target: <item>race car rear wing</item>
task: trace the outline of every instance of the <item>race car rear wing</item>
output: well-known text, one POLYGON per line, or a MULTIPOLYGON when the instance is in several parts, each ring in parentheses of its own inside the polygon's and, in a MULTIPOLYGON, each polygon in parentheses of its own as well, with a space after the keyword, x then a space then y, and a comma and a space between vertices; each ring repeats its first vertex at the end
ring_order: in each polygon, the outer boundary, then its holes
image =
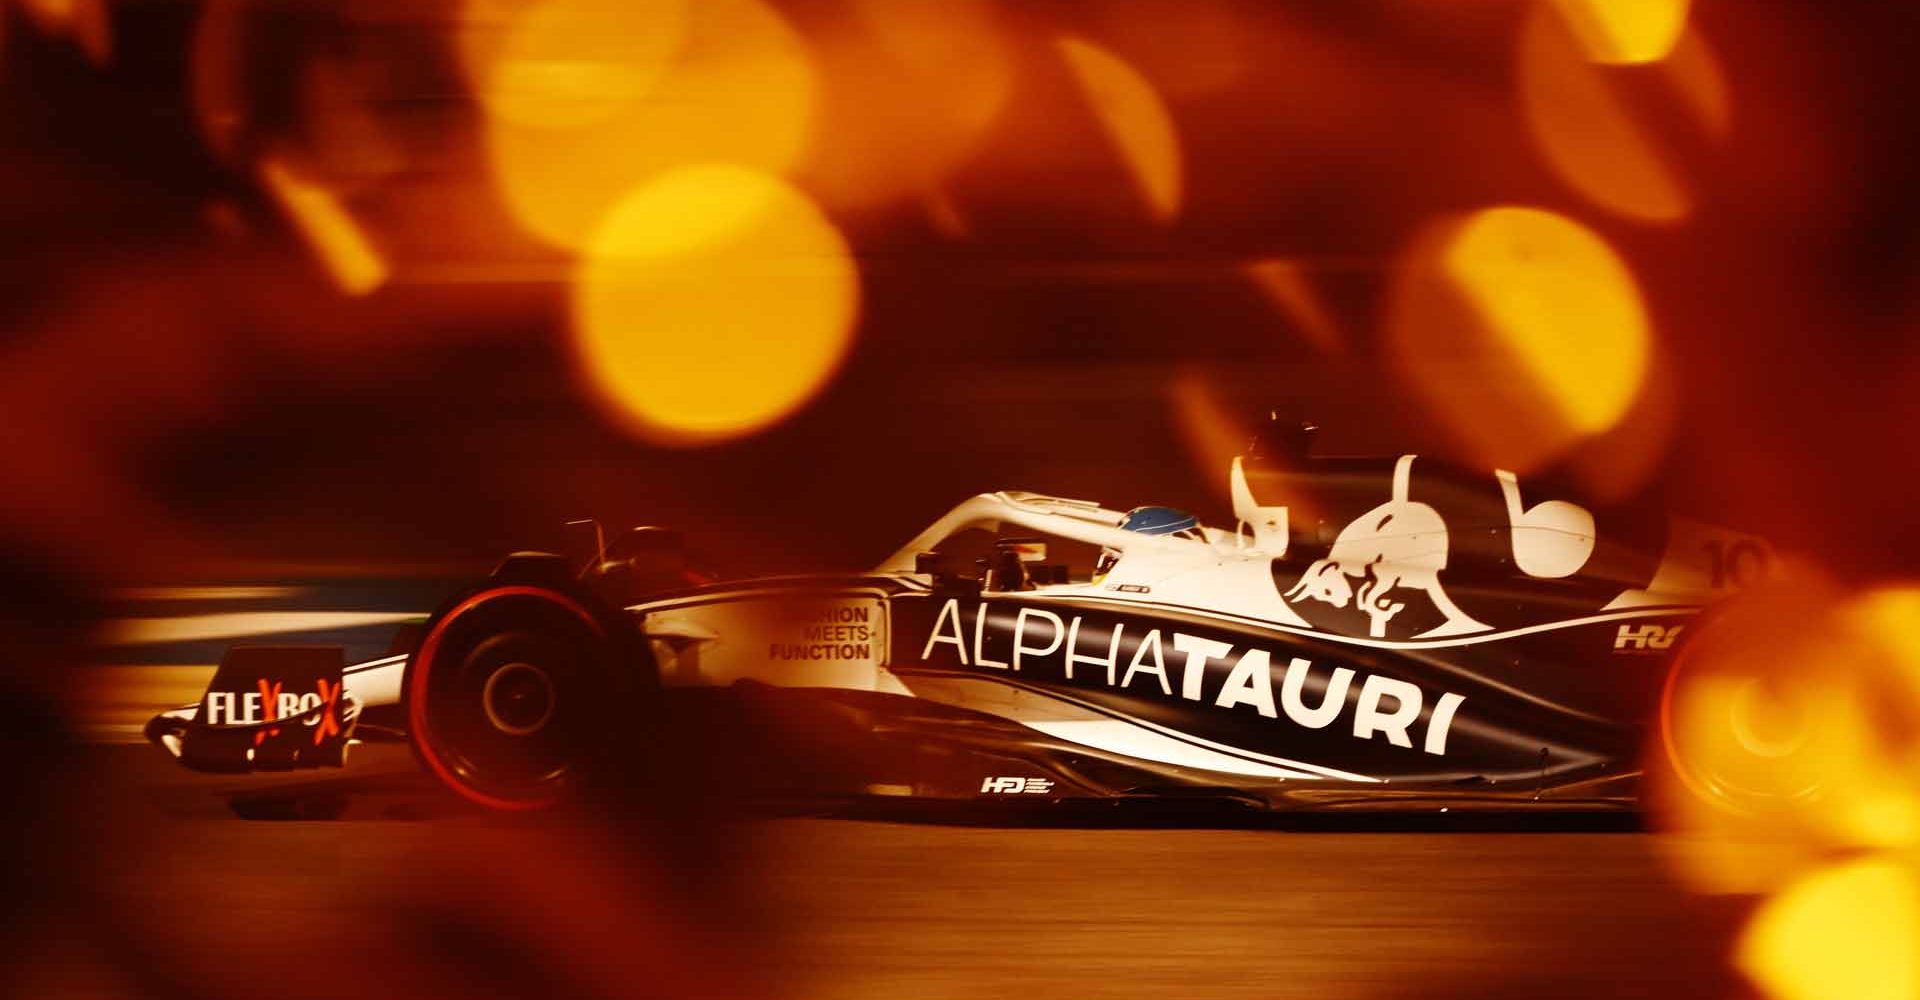
POLYGON ((198 703, 156 716, 146 726, 146 737, 195 770, 231 773, 344 765, 348 743, 360 715, 360 703, 344 691, 344 653, 340 647, 296 646, 243 646, 229 649, 198 703))

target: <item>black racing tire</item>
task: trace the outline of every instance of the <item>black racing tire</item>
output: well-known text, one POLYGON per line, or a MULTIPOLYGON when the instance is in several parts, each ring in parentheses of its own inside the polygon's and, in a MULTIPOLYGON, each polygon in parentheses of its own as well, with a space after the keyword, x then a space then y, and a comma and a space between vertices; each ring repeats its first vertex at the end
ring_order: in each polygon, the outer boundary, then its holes
POLYGON ((411 747, 424 769, 459 797, 495 810, 530 810, 556 805, 614 770, 621 742, 641 728, 657 700, 657 682, 651 662, 625 613, 606 607, 584 590, 553 580, 530 581, 500 575, 455 597, 429 620, 418 647, 409 655, 402 683, 402 703, 411 747))

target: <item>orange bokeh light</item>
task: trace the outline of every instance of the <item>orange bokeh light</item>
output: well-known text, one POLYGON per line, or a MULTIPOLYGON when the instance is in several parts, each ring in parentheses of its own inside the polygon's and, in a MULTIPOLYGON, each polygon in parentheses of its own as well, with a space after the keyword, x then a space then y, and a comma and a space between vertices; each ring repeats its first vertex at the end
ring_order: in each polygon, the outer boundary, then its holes
POLYGON ((524 72, 486 73, 482 103, 491 110, 486 127, 493 174, 515 219, 531 234, 560 247, 582 248, 609 211, 633 186, 686 163, 727 161, 777 175, 794 166, 807 146, 816 99, 816 75, 801 37, 774 10, 758 0, 708 0, 687 9, 684 39, 659 71, 621 67, 605 41, 595 36, 606 15, 622 18, 622 32, 647 30, 646 26, 672 17, 658 12, 650 3, 599 8, 593 16, 539 19, 540 6, 521 11, 495 52, 538 51, 553 73, 530 66, 524 72), (620 86, 603 93, 590 82, 604 77, 620 79, 620 86), (596 67, 571 75, 567 67, 596 67))
POLYGON ((1920 883, 1910 858, 1869 858, 1819 871, 1786 888, 1758 910, 1736 945, 1734 964, 1768 996, 1777 1000, 1904 1000, 1920 993, 1920 883))
POLYGON ((1714 138, 1724 138, 1731 127, 1732 113, 1731 92, 1719 57, 1699 31, 1690 28, 1680 38, 1667 58, 1657 64, 1657 68, 1665 77, 1674 97, 1685 105, 1690 115, 1714 138))
POLYGON ((1884 587, 1849 596, 1817 581, 1790 576, 1729 603, 1690 635, 1663 697, 1651 799, 1665 827, 1715 838, 1711 844, 1675 856, 1688 880, 1711 891, 1745 891, 1769 887, 1838 853, 1920 847, 1920 748, 1911 737, 1920 724, 1920 587, 1884 587))
POLYGON ((1244 453, 1252 436, 1251 428, 1238 419, 1220 399, 1209 379, 1198 369, 1186 369, 1176 374, 1168 387, 1167 398, 1175 424, 1196 473, 1223 498, 1228 494, 1227 471, 1235 457, 1244 453))
POLYGON ((998 119, 1014 88, 1013 57, 992 6, 982 0, 858 0, 845 24, 823 27, 816 39, 824 84, 820 129, 825 141, 814 144, 804 169, 807 186, 832 206, 867 206, 916 195, 939 199, 942 185, 965 162, 998 119))
MULTIPOLYGON (((1614 70, 1591 62, 1583 54, 1583 40, 1565 18, 1557 17, 1549 7, 1536 6, 1526 21, 1519 47, 1518 84, 1526 123, 1548 164, 1563 181, 1594 203, 1626 217, 1646 222, 1669 223, 1689 216, 1695 201, 1678 167, 1615 85, 1614 70)), ((1712 136, 1724 135, 1730 114, 1727 88, 1716 57, 1699 33, 1689 30, 1661 52, 1670 55, 1655 70, 1665 93, 1712 136)))
POLYGON ((268 156, 260 161, 259 172, 262 184, 320 261, 341 292, 356 296, 368 294, 383 285, 390 276, 390 266, 333 192, 304 177, 280 157, 268 156))
POLYGON ((1481 459, 1522 473, 1621 423, 1640 394, 1652 351, 1652 332, 1637 284, 1624 262, 1598 234, 1563 216, 1536 208, 1504 206, 1431 225, 1400 261, 1388 307, 1386 338, 1390 362, 1430 408, 1481 459))
POLYGON ((689 14, 685 0, 468 0, 460 18, 459 51, 466 76, 488 113, 524 126, 573 129, 605 120, 649 92, 677 54, 685 38, 689 14))
POLYGON ((1664 58, 1674 47, 1687 25, 1690 0, 1552 0, 1552 4, 1577 40, 1584 55, 1595 62, 1618 64, 1646 63, 1664 58))
POLYGON ((1114 147, 1152 219, 1168 223, 1179 216, 1183 200, 1183 166, 1178 134, 1167 106, 1142 74, 1110 51, 1090 41, 1069 37, 1057 40, 1056 46, 1102 129, 1114 147))
POLYGON ((1297 262, 1275 259, 1258 261, 1245 266, 1242 270, 1263 294, 1317 350, 1326 354, 1343 354, 1346 348, 1345 339, 1306 271, 1297 262))
POLYGON ((756 432, 792 414, 828 383, 850 349, 859 300, 858 272, 841 235, 804 194, 770 175, 732 165, 708 164, 677 169, 634 190, 611 211, 587 243, 573 292, 574 338, 585 380, 611 417, 652 442, 675 445, 708 444, 756 432))

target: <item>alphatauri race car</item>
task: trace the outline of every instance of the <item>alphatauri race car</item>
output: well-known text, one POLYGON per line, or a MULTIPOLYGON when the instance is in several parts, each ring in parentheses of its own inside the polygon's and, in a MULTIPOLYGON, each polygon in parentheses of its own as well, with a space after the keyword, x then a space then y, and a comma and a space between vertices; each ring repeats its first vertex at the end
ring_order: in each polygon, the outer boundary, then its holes
POLYGON ((153 718, 147 736, 196 770, 246 772, 343 765, 355 741, 406 740, 429 775, 465 799, 502 810, 542 807, 631 768, 733 763, 720 782, 752 793, 856 801, 874 797, 1035 803, 1219 798, 1271 809, 1632 810, 1650 769, 1689 766, 1655 736, 1677 653, 1704 607, 1768 571, 1775 555, 1761 539, 1641 507, 1586 505, 1501 470, 1468 473, 1416 455, 1364 459, 1262 456, 1260 445, 1230 468, 1234 528, 1210 527, 1171 507, 1112 509, 1090 502, 1006 490, 963 501, 867 573, 705 581, 692 577, 674 532, 642 527, 606 543, 597 525, 581 521, 573 553, 517 553, 398 640, 392 655, 352 665, 328 647, 241 647, 230 650, 200 702, 153 718))

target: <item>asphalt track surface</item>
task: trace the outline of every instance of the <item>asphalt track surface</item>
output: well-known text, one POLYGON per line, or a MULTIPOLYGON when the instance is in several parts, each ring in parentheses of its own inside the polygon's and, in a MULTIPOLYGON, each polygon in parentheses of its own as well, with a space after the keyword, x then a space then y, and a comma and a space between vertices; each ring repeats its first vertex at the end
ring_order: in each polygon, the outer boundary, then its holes
POLYGON ((32 968, 62 995, 98 981, 152 994, 243 995, 271 982, 279 995, 654 996, 891 997, 1376 997, 1743 996, 1747 991, 1727 967, 1729 945, 1752 900, 1687 894, 1669 871, 1670 838, 1641 832, 1281 825, 1183 817, 952 824, 903 819, 744 816, 695 801, 532 818, 469 813, 428 789, 398 747, 360 756, 360 776, 343 785, 295 786, 351 791, 339 819, 266 821, 235 816, 230 793, 259 791, 259 780, 185 775, 146 746, 89 746, 68 760, 72 828, 59 833, 62 876, 50 905, 84 941, 46 948, 32 968))

